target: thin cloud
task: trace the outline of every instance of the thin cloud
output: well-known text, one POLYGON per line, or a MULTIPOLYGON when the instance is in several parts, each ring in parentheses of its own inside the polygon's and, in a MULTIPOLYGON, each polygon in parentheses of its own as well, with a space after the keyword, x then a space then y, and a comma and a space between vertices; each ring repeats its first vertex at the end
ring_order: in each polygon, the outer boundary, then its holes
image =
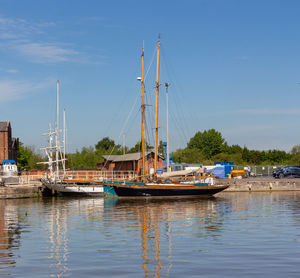
POLYGON ((23 19, 17 18, 7 18, 0 15, 0 31, 1 49, 14 49, 19 53, 27 58, 29 58, 31 62, 42 63, 54 63, 71 61, 71 57, 73 57, 79 54, 79 52, 55 42, 37 42, 33 39, 36 35, 40 35, 44 33, 45 28, 54 27, 56 24, 52 22, 48 22, 38 23, 35 24, 23 19))
POLYGON ((8 69, 0 68, 0 71, 8 73, 14 74, 18 73, 18 70, 16 69, 8 69))
POLYGON ((53 63, 70 61, 70 58, 75 55, 76 55, 80 54, 78 52, 72 49, 64 48, 53 44, 41 43, 23 43, 19 44, 16 44, 14 47, 21 53, 26 56, 27 56, 35 62, 42 63, 53 63))
POLYGON ((18 71, 17 69, 7 69, 6 72, 9 73, 15 74, 19 72, 18 71))
POLYGON ((43 89, 44 89, 50 86, 50 81, 46 81, 39 83, 30 83, 25 81, 5 80, 0 80, 0 103, 14 101, 16 100, 23 99, 36 93, 43 89))
POLYGON ((245 109, 243 110, 239 110, 236 112, 240 114, 257 115, 300 115, 300 109, 245 109))
POLYGON ((19 18, 9 18, 1 16, 0 17, 0 23, 1 39, 16 39, 25 38, 29 36, 34 33, 39 33, 42 31, 41 27, 43 26, 35 25, 30 23, 26 20, 19 18))

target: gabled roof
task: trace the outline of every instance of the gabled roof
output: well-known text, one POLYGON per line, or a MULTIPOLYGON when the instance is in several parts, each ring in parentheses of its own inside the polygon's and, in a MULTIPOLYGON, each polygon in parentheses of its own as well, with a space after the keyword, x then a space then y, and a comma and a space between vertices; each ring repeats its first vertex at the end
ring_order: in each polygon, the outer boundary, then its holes
MULTIPOLYGON (((142 158, 142 153, 140 152, 136 152, 138 153, 130 153, 123 155, 104 155, 102 156, 105 160, 113 162, 131 161, 136 161, 142 158)), ((152 153, 155 153, 153 152, 146 152, 146 156, 147 156, 152 153)))
POLYGON ((5 122, 0 122, 0 131, 6 131, 9 125, 9 121, 5 122))

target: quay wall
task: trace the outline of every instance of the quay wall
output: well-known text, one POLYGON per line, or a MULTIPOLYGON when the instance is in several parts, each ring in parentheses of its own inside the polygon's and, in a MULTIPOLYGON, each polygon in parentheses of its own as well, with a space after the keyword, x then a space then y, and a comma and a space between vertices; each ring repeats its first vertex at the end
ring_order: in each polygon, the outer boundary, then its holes
POLYGON ((8 199, 25 198, 29 198, 38 197, 40 194, 40 188, 41 184, 34 183, 36 184, 21 184, 4 186, 0 186, 0 199, 8 199))
MULTIPOLYGON (((239 192, 263 192, 270 191, 268 192, 277 191, 300 191, 300 178, 288 179, 276 179, 269 177, 264 178, 254 177, 256 178, 232 179, 217 179, 215 184, 228 184, 231 186, 222 193, 239 192)), ((21 184, 16 184, 12 185, 0 186, 0 199, 26 198, 34 198, 40 196, 40 191, 41 183, 37 181, 32 182, 21 184)))
POLYGON ((247 192, 252 191, 256 192, 263 191, 300 191, 300 178, 275 179, 270 177, 260 178, 256 177, 254 178, 232 179, 217 179, 215 184, 227 184, 231 186, 223 192, 247 192))

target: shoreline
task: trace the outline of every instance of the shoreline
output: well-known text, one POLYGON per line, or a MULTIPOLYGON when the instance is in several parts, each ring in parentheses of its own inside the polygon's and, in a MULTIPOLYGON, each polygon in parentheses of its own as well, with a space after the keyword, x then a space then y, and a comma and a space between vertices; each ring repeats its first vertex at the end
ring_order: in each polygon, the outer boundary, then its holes
MULTIPOLYGON (((236 179, 216 179, 216 184, 223 185, 230 185, 230 187, 221 193, 240 192, 256 192, 289 191, 300 191, 300 178, 293 178, 277 179, 270 177, 250 177, 252 178, 236 179)), ((29 184, 17 184, 4 186, 0 186, 0 199, 11 199, 30 198, 34 198, 42 196, 41 189, 41 183, 31 183, 29 184)))
POLYGON ((215 184, 225 184, 231 186, 223 192, 255 192, 278 191, 300 191, 300 178, 292 178, 276 179, 272 177, 250 177, 252 178, 236 179, 217 179, 215 184))

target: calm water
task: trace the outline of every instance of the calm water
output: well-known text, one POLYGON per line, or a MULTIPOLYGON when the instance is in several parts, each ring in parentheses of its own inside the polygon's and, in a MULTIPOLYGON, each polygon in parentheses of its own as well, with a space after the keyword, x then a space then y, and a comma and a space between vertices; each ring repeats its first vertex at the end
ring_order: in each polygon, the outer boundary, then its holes
POLYGON ((224 193, 211 200, 188 199, 182 200, 123 200, 96 198, 67 198, 8 200, 0 201, 0 276, 33 277, 300 277, 300 192, 282 193, 255 193, 224 193))

